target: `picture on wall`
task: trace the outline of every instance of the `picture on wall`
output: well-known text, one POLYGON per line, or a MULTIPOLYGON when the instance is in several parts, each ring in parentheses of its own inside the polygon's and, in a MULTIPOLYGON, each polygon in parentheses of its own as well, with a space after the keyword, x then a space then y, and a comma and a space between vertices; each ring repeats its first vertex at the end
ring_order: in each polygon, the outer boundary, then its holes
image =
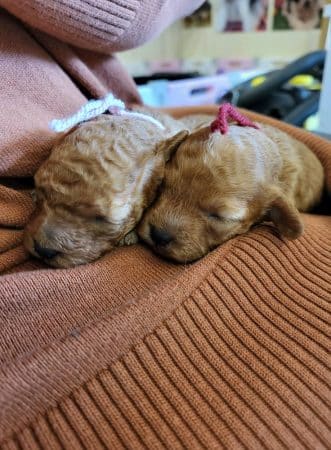
POLYGON ((209 1, 205 1, 193 14, 184 18, 184 25, 189 28, 192 27, 201 27, 210 26, 211 24, 211 5, 209 1))
POLYGON ((273 23, 273 29, 278 30, 287 30, 291 29, 296 30, 308 30, 320 27, 322 12, 325 1, 323 0, 275 0, 275 7, 273 23))
POLYGON ((214 18, 215 29, 220 32, 229 32, 240 31, 245 32, 264 31, 267 27, 267 21, 268 7, 270 3, 270 0, 219 0, 215 1, 215 7, 213 12, 214 18))

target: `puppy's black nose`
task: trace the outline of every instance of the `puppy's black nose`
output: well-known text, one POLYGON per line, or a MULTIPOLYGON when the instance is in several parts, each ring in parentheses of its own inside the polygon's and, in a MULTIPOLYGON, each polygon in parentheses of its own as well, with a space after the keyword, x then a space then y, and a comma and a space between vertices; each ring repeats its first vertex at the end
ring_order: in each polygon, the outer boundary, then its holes
POLYGON ((59 251, 54 249, 46 248, 42 247, 37 241, 34 241, 34 249, 36 252, 41 258, 50 259, 54 258, 55 256, 59 254, 59 251))
POLYGON ((156 245, 161 246, 165 246, 169 244, 173 239, 173 238, 170 233, 163 229, 159 229, 151 225, 150 228, 150 234, 152 239, 155 244, 156 245))

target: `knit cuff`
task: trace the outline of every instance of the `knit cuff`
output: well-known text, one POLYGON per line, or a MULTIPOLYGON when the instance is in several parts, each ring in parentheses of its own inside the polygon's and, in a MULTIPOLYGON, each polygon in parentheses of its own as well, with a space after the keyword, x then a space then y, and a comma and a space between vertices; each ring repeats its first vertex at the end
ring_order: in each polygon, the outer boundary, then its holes
POLYGON ((172 0, 44 0, 23 0, 16 2, 9 0, 0 0, 0 5, 27 24, 70 44, 90 50, 107 53, 120 50, 125 50, 140 45, 160 33, 165 28, 178 18, 190 13, 201 4, 204 0, 182 0, 176 3, 172 0))

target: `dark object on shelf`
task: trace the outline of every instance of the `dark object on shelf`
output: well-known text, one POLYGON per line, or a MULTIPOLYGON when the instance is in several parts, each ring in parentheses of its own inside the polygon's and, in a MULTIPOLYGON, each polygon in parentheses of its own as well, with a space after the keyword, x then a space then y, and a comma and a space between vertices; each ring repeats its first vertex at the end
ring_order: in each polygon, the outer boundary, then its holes
POLYGON ((149 82, 150 81, 162 80, 173 81, 186 79, 191 78, 199 77, 201 75, 197 72, 190 72, 186 73, 180 72, 168 72, 160 73, 162 72, 158 73, 155 73, 151 75, 141 76, 134 77, 134 81, 135 81, 137 85, 143 85, 149 82))
POLYGON ((320 88, 319 84, 322 80, 325 57, 325 50, 320 50, 308 54, 294 61, 282 69, 273 71, 264 75, 265 79, 258 84, 254 84, 256 77, 241 84, 226 93, 219 101, 220 103, 225 102, 230 102, 239 107, 241 107, 276 118, 296 126, 302 126, 307 118, 314 114, 318 111, 320 88), (309 86, 291 83, 292 78, 300 75, 309 76, 314 80, 315 84, 309 86))

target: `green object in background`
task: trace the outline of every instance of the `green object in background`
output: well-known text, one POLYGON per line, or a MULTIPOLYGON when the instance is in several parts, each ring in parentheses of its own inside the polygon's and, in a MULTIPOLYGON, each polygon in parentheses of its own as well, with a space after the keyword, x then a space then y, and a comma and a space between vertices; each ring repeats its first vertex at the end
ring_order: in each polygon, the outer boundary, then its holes
POLYGON ((287 19, 283 16, 280 10, 278 10, 275 15, 274 18, 273 29, 276 30, 286 30, 290 29, 287 19))

